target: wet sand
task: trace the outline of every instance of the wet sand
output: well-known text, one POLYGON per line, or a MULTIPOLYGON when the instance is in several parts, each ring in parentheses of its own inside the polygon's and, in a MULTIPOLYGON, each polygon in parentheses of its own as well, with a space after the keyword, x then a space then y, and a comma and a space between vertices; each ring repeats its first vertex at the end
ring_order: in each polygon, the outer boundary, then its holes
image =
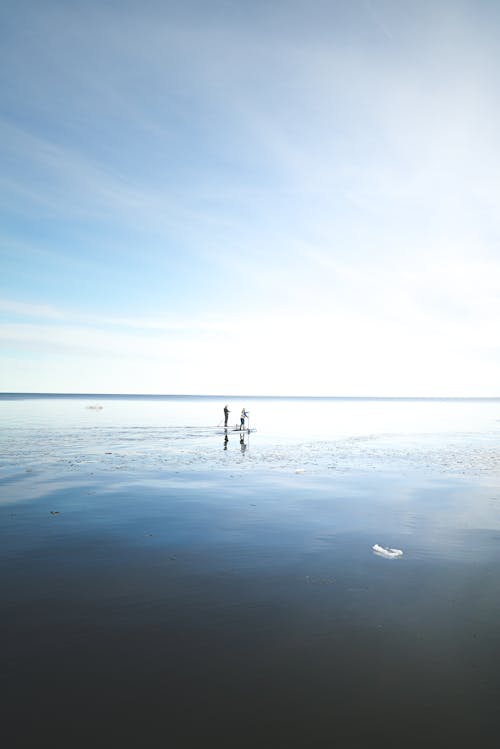
POLYGON ((3 726, 8 746, 96 746, 237 747, 494 746, 497 737, 500 688, 500 496, 493 481, 388 474, 314 475, 237 469, 231 471, 98 472, 91 475, 49 472, 13 475, 3 484, 0 518, 3 726), (380 558, 370 549, 374 543, 401 548, 404 556, 394 560, 380 558))

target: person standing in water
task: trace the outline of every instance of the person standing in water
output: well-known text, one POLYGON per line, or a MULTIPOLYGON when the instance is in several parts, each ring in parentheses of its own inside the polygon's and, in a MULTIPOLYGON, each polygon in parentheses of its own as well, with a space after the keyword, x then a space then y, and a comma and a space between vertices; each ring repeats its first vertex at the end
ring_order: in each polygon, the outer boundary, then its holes
POLYGON ((245 418, 247 418, 249 414, 246 411, 244 407, 241 412, 240 421, 240 430, 244 429, 245 427, 245 418))
POLYGON ((227 427, 228 423, 228 416, 230 412, 227 405, 225 405, 224 410, 224 427, 227 427))

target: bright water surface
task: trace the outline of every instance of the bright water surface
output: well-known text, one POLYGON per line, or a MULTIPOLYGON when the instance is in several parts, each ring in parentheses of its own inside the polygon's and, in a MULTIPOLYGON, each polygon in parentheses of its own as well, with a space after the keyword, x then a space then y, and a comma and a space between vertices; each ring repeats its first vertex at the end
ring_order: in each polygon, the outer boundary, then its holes
POLYGON ((97 464, 125 464, 130 470, 177 469, 229 469, 238 468, 325 471, 409 469, 453 473, 494 474, 500 470, 498 446, 500 434, 500 400, 428 400, 298 399, 248 398, 230 403, 230 426, 238 425, 241 407, 245 406, 250 415, 250 426, 257 431, 244 437, 230 430, 226 434, 221 426, 224 400, 211 397, 116 397, 12 398, 0 397, 2 468, 6 475, 15 467, 32 465, 97 464), (110 451, 114 460, 104 458, 110 451))
POLYGON ((164 746, 298 747, 402 745, 406 747, 497 746, 500 685, 500 400, 440 401, 246 398, 0 397, 0 534, 3 709, 16 746, 164 746), (242 406, 248 408, 254 433, 242 435, 220 427, 225 401, 236 424, 242 406), (382 559, 371 551, 375 543, 404 550, 399 560, 382 559))

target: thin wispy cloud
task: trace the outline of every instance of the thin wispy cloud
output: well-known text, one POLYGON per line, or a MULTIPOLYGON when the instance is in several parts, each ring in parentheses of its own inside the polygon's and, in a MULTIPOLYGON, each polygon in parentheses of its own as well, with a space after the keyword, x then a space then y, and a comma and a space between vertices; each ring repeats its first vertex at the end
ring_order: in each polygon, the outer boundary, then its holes
MULTIPOLYGON (((202 319, 169 319, 138 317, 119 317, 91 314, 86 314, 73 310, 57 308, 49 305, 33 304, 0 298, 0 312, 13 317, 29 318, 69 322, 76 324, 106 328, 123 328, 132 331, 138 330, 167 331, 227 331, 236 329, 236 325, 228 322, 202 319)), ((3 327, 0 322, 0 336, 3 327)))

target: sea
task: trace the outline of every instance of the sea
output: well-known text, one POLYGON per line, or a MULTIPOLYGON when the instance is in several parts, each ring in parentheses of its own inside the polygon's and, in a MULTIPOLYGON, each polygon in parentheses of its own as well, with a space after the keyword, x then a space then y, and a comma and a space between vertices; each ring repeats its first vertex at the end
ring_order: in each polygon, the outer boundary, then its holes
POLYGON ((0 627, 3 645, 0 660, 6 735, 10 746, 70 746, 267 747, 456 746, 492 746, 498 744, 500 676, 500 399, 332 398, 228 396, 49 395, 0 393, 0 627), (241 409, 247 410, 249 431, 239 431, 241 409), (224 428, 223 406, 230 408, 228 427, 224 428))

